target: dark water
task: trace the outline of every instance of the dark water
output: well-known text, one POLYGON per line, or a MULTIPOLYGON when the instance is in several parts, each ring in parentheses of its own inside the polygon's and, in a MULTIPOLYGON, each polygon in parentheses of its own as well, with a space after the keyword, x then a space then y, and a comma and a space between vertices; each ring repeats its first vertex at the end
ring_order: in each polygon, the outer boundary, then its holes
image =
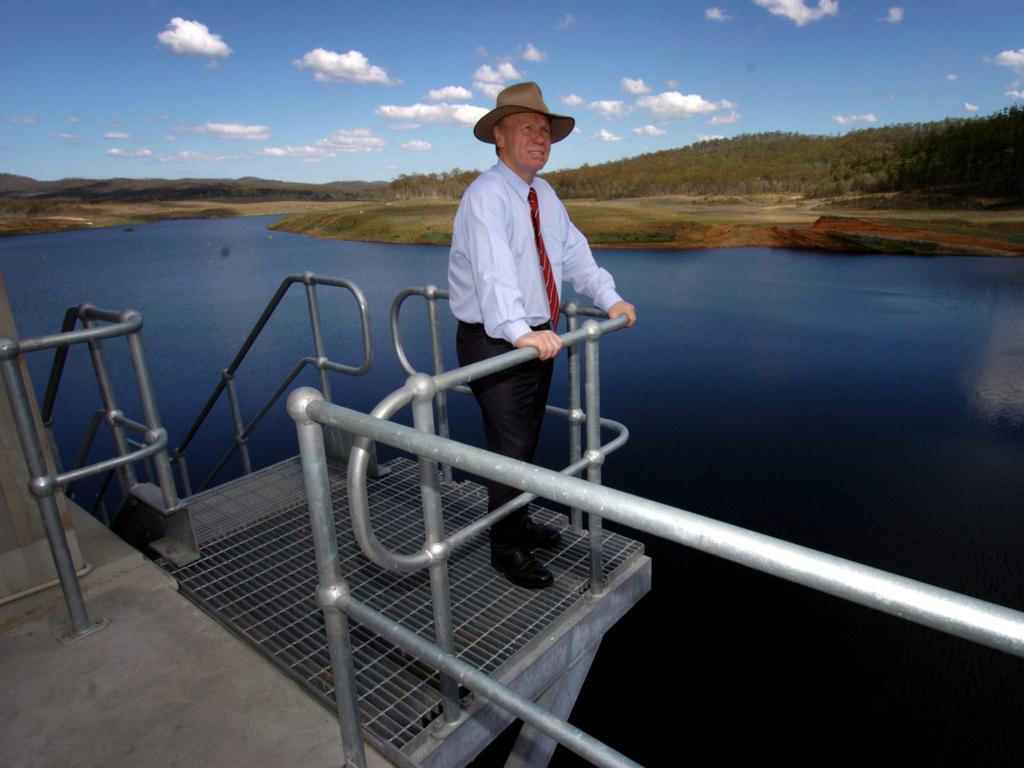
MULTIPOLYGON (((1024 260, 961 258, 855 257, 749 249, 689 253, 625 251, 598 254, 641 313, 640 325, 606 340, 602 358, 603 412, 629 425, 632 440, 603 467, 608 485, 1018 609, 1024 608, 1024 340, 1024 260)), ((654 564, 654 590, 606 639, 571 721, 648 765, 676 765, 710 753, 715 761, 779 759, 797 764, 1020 765, 1024 756, 1024 663, 655 539, 646 542, 654 564)), ((145 338, 162 414, 174 442, 181 437, 283 275, 307 270, 350 278, 365 290, 372 310, 375 371, 361 380, 335 380, 335 400, 366 410, 404 380, 389 348, 387 309, 400 287, 445 282, 446 249, 328 242, 265 231, 265 219, 154 223, 127 233, 117 229, 0 240, 0 266, 22 335, 56 331, 65 307, 85 300, 107 308, 136 307, 145 316, 145 338)), ((253 379, 240 379, 243 412, 251 416, 298 356, 311 353, 303 298, 297 292, 247 365, 253 379)), ((57 434, 78 440, 86 418, 71 416, 76 406, 98 407, 85 354, 79 349, 65 382, 57 434)), ((331 356, 344 362, 357 357, 350 302, 323 298, 331 356)), ((282 409, 253 441, 254 460, 265 463, 294 453, 291 426, 282 409)), ((453 397, 453 435, 479 441, 475 405, 453 397)), ((565 427, 550 421, 539 461, 552 466, 564 463, 565 427)), ((195 468, 227 448, 212 439, 214 429, 202 434, 189 463, 195 468)), ((426 367, 424 336, 409 330, 416 361, 426 367)), ((48 360, 32 361, 36 385, 42 387, 48 360)), ((425 318, 423 307, 410 302, 403 316, 425 318)), ((116 368, 125 366, 118 344, 108 343, 116 368)), ((576 765, 576 757, 558 752, 556 765, 576 765)), ((556 384, 554 402, 564 404, 564 390, 556 384)), ((491 752, 478 765, 501 764, 491 752)), ((122 399, 129 413, 133 400, 126 387, 122 399)))

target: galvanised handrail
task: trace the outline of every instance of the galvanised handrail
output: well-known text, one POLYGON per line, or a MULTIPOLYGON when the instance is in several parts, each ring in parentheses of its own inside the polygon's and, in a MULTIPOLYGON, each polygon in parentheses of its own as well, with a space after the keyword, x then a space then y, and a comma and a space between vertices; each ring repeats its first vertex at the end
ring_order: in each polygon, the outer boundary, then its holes
MULTIPOLYGON (((422 287, 411 287, 400 292, 393 301, 390 316, 393 348, 400 365, 407 374, 412 375, 418 372, 408 359, 401 337, 400 314, 402 305, 410 296, 422 296, 427 302, 432 358, 435 377, 444 373, 444 367, 437 306, 438 300, 449 300, 449 292, 432 285, 422 287)), ((586 421, 580 397, 580 370, 579 347, 571 344, 568 349, 568 408, 564 409, 547 404, 545 412, 565 418, 569 423, 569 456, 570 466, 574 466, 583 459, 580 428, 586 421)), ((580 317, 606 319, 608 315, 595 307, 582 305, 572 300, 562 304, 561 311, 567 318, 569 333, 579 329, 580 317)), ((446 390, 440 388, 435 395, 435 405, 437 413, 437 433, 444 437, 450 437, 446 390)), ((578 509, 570 509, 570 522, 576 530, 582 530, 582 517, 578 509)), ((451 466, 444 464, 441 469, 446 482, 452 479, 451 466)), ((464 384, 451 388, 463 394, 473 394, 464 384)), ((612 427, 613 422, 601 420, 601 426, 612 427)))
MULTIPOLYGON (((326 619, 344 749, 348 760, 365 767, 347 628, 349 615, 480 695, 506 707, 527 722, 598 765, 621 766, 633 764, 594 740, 579 744, 579 731, 468 667, 449 650, 413 636, 397 624, 355 600, 340 573, 321 425, 344 429, 363 438, 418 455, 422 466, 444 461, 472 473, 571 506, 618 523, 906 620, 1024 658, 1024 613, 677 508, 549 470, 327 402, 317 391, 303 387, 289 396, 288 410, 296 424, 320 575, 317 597, 326 619)), ((452 550, 442 544, 431 547, 431 555, 443 563, 452 550)), ((419 399, 429 398, 429 386, 422 386, 419 399)))
POLYGON ((164 513, 187 513, 177 495, 167 451, 167 432, 161 425, 141 336, 142 316, 133 309, 120 312, 98 309, 88 303, 67 310, 61 332, 27 339, 0 337, 0 373, 6 386, 30 476, 30 489, 37 500, 73 627, 70 637, 79 637, 105 626, 105 620, 90 622, 54 495, 61 489, 87 477, 116 469, 126 498, 138 484, 132 464, 150 457, 154 460, 164 513), (47 467, 42 448, 42 438, 36 430, 19 358, 25 354, 52 348, 56 349, 41 416, 48 431, 52 428, 53 409, 69 346, 82 343, 88 344, 103 406, 101 414, 112 432, 117 456, 94 463, 54 474, 47 467), (121 336, 126 337, 140 397, 145 424, 129 419, 118 407, 100 341, 121 336), (125 430, 139 434, 145 442, 143 446, 131 451, 125 430), (78 320, 85 328, 75 331, 78 320))
MULTIPOLYGON (((388 550, 377 539, 370 520, 366 484, 372 442, 364 436, 358 436, 350 453, 347 473, 350 511, 355 537, 369 559, 387 569, 401 571, 429 568, 435 629, 435 642, 439 653, 456 664, 455 647, 448 578, 447 559, 455 548, 537 496, 527 491, 446 538, 440 499, 440 483, 437 463, 422 455, 419 459, 419 473, 425 523, 425 540, 423 550, 409 555, 388 550)), ((415 428, 434 435, 434 415, 432 403, 438 392, 460 388, 472 381, 536 358, 539 351, 530 346, 431 377, 422 373, 412 373, 405 386, 383 399, 372 412, 374 417, 388 419, 407 404, 412 406, 415 428)), ((628 318, 622 317, 599 324, 591 320, 586 327, 561 336, 564 345, 570 348, 583 343, 587 348, 588 454, 562 471, 574 475, 587 468, 589 480, 600 483, 600 465, 608 454, 627 442, 628 430, 617 422, 599 419, 597 346, 602 335, 625 327, 628 318), (618 431, 618 436, 603 447, 600 443, 602 425, 618 431)), ((598 596, 604 591, 601 544, 601 524, 597 514, 590 517, 591 593, 598 596)), ((440 682, 444 719, 449 726, 459 720, 458 681, 462 681, 462 667, 457 677, 442 671, 440 682)), ((408 295, 426 295, 431 302, 442 292, 430 288, 404 290, 392 306, 392 324, 398 357, 408 366, 398 332, 398 309, 408 295)), ((337 557, 330 550, 318 550, 318 563, 322 563, 321 578, 334 579, 334 568, 328 563, 337 557)), ((345 651, 331 657, 336 669, 346 669, 345 651)), ((343 741, 349 743, 362 737, 343 726, 343 741)), ((315 492, 308 487, 312 520, 315 492)), ((306 417, 295 415, 289 398, 289 410, 296 421, 306 417)), ((334 524, 313 521, 314 529, 334 524)), ((329 643, 333 619, 327 618, 329 643)), ((302 455, 306 475, 308 449, 302 455)), ((555 409, 566 416, 569 411, 555 409)), ((449 669, 447 660, 441 670, 449 669)))
POLYGON ((309 365, 319 370, 321 390, 330 398, 329 371, 355 376, 365 375, 372 365, 373 355, 366 298, 357 285, 344 279, 316 275, 308 271, 284 278, 230 364, 222 373, 218 383, 182 441, 174 451, 173 461, 177 464, 185 496, 192 496, 192 489, 184 457, 184 453, 223 393, 227 391, 235 432, 233 444, 221 457, 200 486, 199 491, 209 486, 237 450, 244 474, 251 474, 252 468, 247 443, 253 431, 301 372, 309 365), (247 425, 243 424, 235 383, 235 375, 245 358, 290 287, 300 282, 305 288, 314 346, 314 355, 301 358, 247 425), (362 361, 357 367, 330 361, 326 355, 316 285, 344 288, 351 293, 356 302, 360 318, 363 349, 362 361))

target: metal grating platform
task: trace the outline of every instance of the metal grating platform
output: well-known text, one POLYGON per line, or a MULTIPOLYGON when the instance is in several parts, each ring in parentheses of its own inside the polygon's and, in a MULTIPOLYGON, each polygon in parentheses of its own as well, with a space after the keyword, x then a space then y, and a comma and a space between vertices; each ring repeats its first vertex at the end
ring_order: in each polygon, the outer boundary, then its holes
MULTIPOLYGON (((298 457, 191 497, 189 503, 202 558, 180 570, 161 560, 160 565, 178 580, 182 592, 268 656, 333 711, 334 693, 322 616, 314 600, 317 572, 298 457)), ((515 587, 492 570, 486 535, 479 536, 455 552, 449 565, 457 655, 484 672, 494 674, 518 651, 581 601, 588 582, 589 546, 586 536, 566 528, 565 516, 534 506, 534 518, 563 527, 563 546, 556 552, 535 552, 557 579, 551 588, 535 591, 515 587)), ((372 740, 399 751, 425 729, 441 708, 436 674, 422 663, 353 623, 353 643, 364 730, 372 740)), ((363 556, 354 539, 349 518, 343 466, 331 464, 330 478, 342 571, 356 597, 421 635, 434 638, 428 573, 388 574, 363 556)), ((408 552, 421 548, 423 524, 416 463, 401 457, 386 464, 389 473, 368 483, 371 514, 379 540, 390 549, 408 552)), ((441 484, 446 524, 452 532, 486 513, 486 490, 475 482, 441 484)), ((606 531, 604 568, 607 579, 643 552, 642 544, 606 531)))

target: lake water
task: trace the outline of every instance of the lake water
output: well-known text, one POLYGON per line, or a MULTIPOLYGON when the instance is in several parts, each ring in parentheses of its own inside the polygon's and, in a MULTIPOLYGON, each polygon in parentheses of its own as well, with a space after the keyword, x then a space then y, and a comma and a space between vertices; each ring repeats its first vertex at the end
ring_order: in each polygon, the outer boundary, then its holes
MULTIPOLYGON (((605 340, 602 356, 602 412, 629 425, 632 439, 603 467, 605 484, 1011 607, 1024 605, 1024 260, 847 256, 761 249, 699 251, 604 251, 597 255, 641 314, 639 325, 605 340)), ((648 765, 673 765, 709 752, 715 760, 775 758, 806 765, 849 761, 909 765, 1020 765, 1024 756, 1024 662, 672 545, 644 539, 654 563, 654 591, 606 637, 572 722, 648 765)), ((164 423, 178 442, 283 276, 307 270, 352 279, 365 291, 370 305, 376 360, 371 375, 334 381, 335 400, 366 410, 405 380, 390 350, 388 308, 402 286, 445 283, 447 249, 324 241, 266 231, 266 218, 154 223, 138 227, 0 239, 0 267, 22 336, 57 331, 66 307, 85 301, 110 309, 137 308, 145 319, 144 337, 164 423)), ((250 417, 299 356, 312 353, 304 300, 298 290, 240 374, 243 413, 250 417)), ((84 350, 76 350, 63 386, 57 434, 77 446, 87 418, 74 411, 99 407, 84 350)), ((322 296, 331 357, 346 363, 359 357, 350 300, 322 296)), ((257 464, 294 454, 294 433, 282 407, 251 443, 257 464)), ((474 403, 452 396, 453 435, 472 441, 482 440, 474 403)), ((189 456, 190 468, 208 462, 228 446, 213 435, 228 419, 223 407, 189 456)), ((549 420, 539 461, 550 466, 565 464, 565 427, 549 420)), ((424 335, 407 324, 414 362, 428 366, 424 335)), ((37 389, 43 387, 49 360, 30 362, 37 389)), ((120 343, 107 342, 116 370, 127 365, 120 343)), ((410 299, 402 318, 425 318, 423 307, 410 299)), ((126 385, 120 398, 130 415, 134 400, 126 385)), ((556 765, 576 765, 575 757, 558 752, 556 765)), ((564 388, 556 381, 552 400, 564 405, 564 388)), ((445 357, 454 365, 453 335, 449 333, 445 357)))

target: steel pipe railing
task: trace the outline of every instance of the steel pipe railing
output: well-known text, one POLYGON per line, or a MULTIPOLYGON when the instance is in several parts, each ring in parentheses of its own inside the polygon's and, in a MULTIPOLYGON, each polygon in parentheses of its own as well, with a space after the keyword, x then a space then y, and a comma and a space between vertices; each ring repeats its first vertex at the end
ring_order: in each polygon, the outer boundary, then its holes
MULTIPOLYGON (((436 481, 437 473, 431 469, 438 461, 530 493, 575 507, 595 517, 609 520, 907 620, 1024 657, 1024 613, 914 580, 729 524, 430 434, 429 430, 409 427, 329 403, 317 391, 303 387, 289 396, 289 411, 298 427, 304 477, 307 485, 314 530, 325 526, 324 540, 316 542, 318 561, 325 560, 317 598, 336 633, 331 648, 337 684, 346 697, 341 725, 347 757, 356 765, 365 765, 360 734, 353 734, 350 717, 359 717, 356 684, 350 658, 343 658, 350 641, 341 616, 347 615, 439 670, 449 723, 458 721, 444 687, 460 684, 504 708, 597 765, 622 766, 635 764, 460 660, 441 642, 431 643, 354 599, 335 565, 333 518, 322 444, 315 444, 321 425, 333 426, 418 456, 436 481)), ((414 398, 429 403, 433 381, 422 373, 412 384, 414 398)), ((435 541, 426 554, 443 563, 451 550, 435 541)), ((406 398, 404 389, 391 396, 390 409, 406 398)))
POLYGON ((56 493, 86 477, 117 470, 125 499, 137 484, 133 468, 136 462, 151 458, 155 464, 164 511, 188 514, 179 501, 167 455, 167 433, 161 425, 141 337, 142 317, 134 310, 115 312, 83 304, 66 310, 61 332, 26 339, 0 338, 0 372, 7 390, 19 437, 30 475, 30 490, 36 498, 72 624, 71 638, 80 637, 106 625, 105 621, 90 622, 57 504, 56 493), (52 429, 54 408, 69 349, 74 344, 88 344, 103 407, 92 419, 74 468, 64 472, 51 472, 45 460, 42 438, 36 428, 26 383, 19 362, 24 354, 55 348, 55 354, 40 415, 46 432, 52 429), (142 422, 127 418, 118 407, 102 348, 101 340, 126 337, 144 416, 142 422), (87 465, 85 461, 99 424, 104 420, 114 436, 116 456, 87 465), (126 430, 142 435, 146 445, 133 450, 124 434, 126 430), (85 327, 76 330, 78 321, 85 327))
POLYGON ((248 449, 249 438, 263 418, 269 413, 297 376, 307 367, 315 367, 319 374, 321 390, 330 398, 329 371, 358 377, 369 371, 373 358, 367 303, 364 295, 357 285, 345 279, 321 276, 306 272, 285 277, 265 307, 237 353, 225 371, 183 439, 175 449, 173 462, 177 465, 180 480, 186 496, 192 495, 192 487, 185 459, 185 452, 223 394, 227 392, 234 431, 232 443, 200 485, 198 491, 208 487, 235 453, 239 454, 244 474, 253 472, 248 449), (304 285, 315 355, 303 357, 282 381, 248 424, 244 424, 235 383, 237 371, 288 291, 294 283, 304 285), (328 360, 317 291, 317 286, 342 288, 351 293, 356 303, 360 321, 363 351, 362 360, 358 365, 348 365, 328 360))

